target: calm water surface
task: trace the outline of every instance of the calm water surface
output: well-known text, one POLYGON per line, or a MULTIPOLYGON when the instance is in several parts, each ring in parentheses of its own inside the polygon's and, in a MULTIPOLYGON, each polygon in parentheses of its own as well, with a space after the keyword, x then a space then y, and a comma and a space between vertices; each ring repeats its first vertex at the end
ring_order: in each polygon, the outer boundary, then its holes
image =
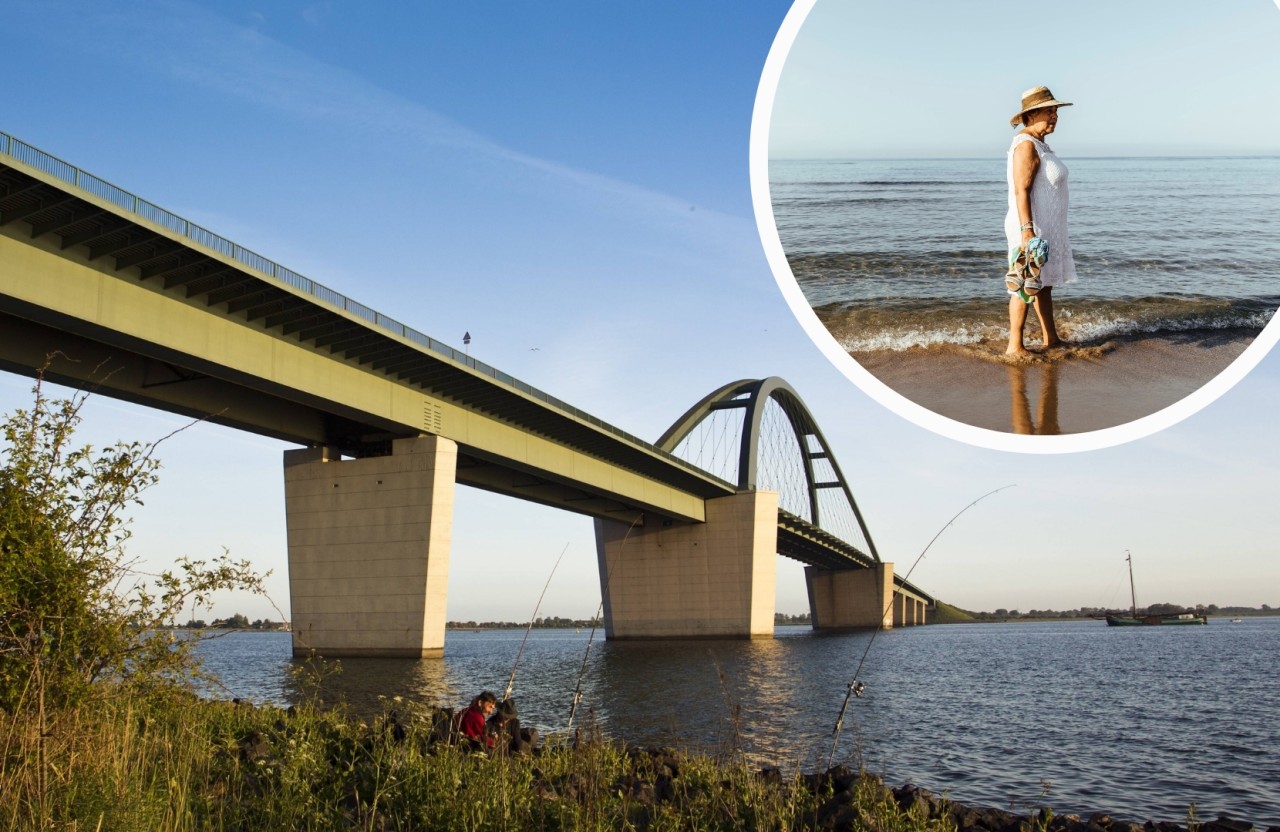
MULTIPOLYGON (((1237 624, 1218 618, 1205 627, 1108 629, 1101 621, 933 626, 885 632, 876 637, 861 676, 868 690, 851 708, 836 759, 861 762, 893 784, 913 782, 968 802, 1025 808, 1045 798, 1059 812, 1107 811, 1122 818, 1183 820, 1193 800, 1202 818, 1227 813, 1263 827, 1280 824, 1280 618, 1252 618, 1237 624)), ((838 708, 869 634, 816 635, 806 627, 780 628, 774 641, 611 643, 598 634, 591 647, 582 706, 610 735, 632 742, 715 748, 731 740, 730 707, 740 706, 742 743, 756 759, 809 768, 826 761, 838 708)), ((380 696, 398 695, 457 708, 482 688, 503 690, 524 631, 449 632, 444 660, 342 660, 342 672, 324 682, 326 697, 344 697, 356 710, 377 710, 380 696)), ((521 661, 514 691, 524 719, 545 731, 563 730, 589 635, 587 631, 533 631, 521 661)), ((285 704, 291 699, 289 634, 238 633, 204 643, 205 663, 223 679, 224 695, 285 704)))
MULTIPOLYGON (((1003 223, 1007 207, 1004 153, 988 159, 771 161, 770 186, 776 227, 797 283, 832 334, 850 351, 897 350, 1002 341, 1006 295, 1003 286, 1006 254, 1003 223)), ((1054 293, 1065 335, 1082 340, 1220 330, 1261 330, 1280 303, 1280 158, 1071 158, 1069 135, 1057 149, 1070 170, 1070 235, 1080 280, 1054 293)))

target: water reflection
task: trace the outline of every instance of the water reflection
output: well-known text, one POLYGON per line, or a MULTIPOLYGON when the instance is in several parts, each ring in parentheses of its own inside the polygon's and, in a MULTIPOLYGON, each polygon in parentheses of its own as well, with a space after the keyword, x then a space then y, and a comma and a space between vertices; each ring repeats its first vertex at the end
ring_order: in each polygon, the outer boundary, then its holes
MULTIPOLYGON (((344 701, 353 712, 367 716, 381 711, 385 700, 397 696, 427 705, 461 708, 484 688, 502 695, 515 672, 512 695, 519 703, 522 723, 546 733, 566 728, 572 693, 589 635, 572 631, 536 631, 527 643, 518 667, 515 662, 524 632, 512 631, 452 631, 448 634, 445 659, 385 659, 349 658, 323 665, 317 698, 326 705, 344 701), (341 668, 337 673, 330 672, 334 664, 341 668)), ((595 694, 590 684, 602 642, 596 641, 589 669, 583 708, 595 703, 595 694)), ((291 702, 309 694, 309 687, 293 684, 286 694, 291 702)), ((294 659, 294 669, 304 668, 304 660, 294 659)))
POLYGON ((1059 408, 1058 387, 1059 366, 1054 362, 1036 366, 1008 365, 1007 370, 1010 385, 1011 421, 1013 433, 1025 435, 1057 435, 1061 433, 1058 412, 1059 408), (1028 376, 1033 373, 1039 374, 1038 400, 1034 420, 1028 388, 1028 376))
MULTIPOLYGON (((741 750, 754 760, 803 764, 830 750, 830 731, 834 715, 828 706, 845 685, 843 662, 832 662, 833 656, 856 656, 869 634, 845 634, 829 639, 814 634, 806 628, 796 628, 772 640, 738 641, 723 640, 661 643, 609 642, 601 649, 599 663, 592 669, 591 681, 597 709, 613 734, 678 745, 696 743, 713 750, 741 750)), ((846 750, 856 745, 856 727, 849 736, 846 750)))
POLYGON ((785 651, 774 641, 742 641, 710 640, 676 644, 608 642, 601 651, 599 664, 593 669, 592 682, 601 715, 612 730, 624 735, 640 730, 656 741, 685 746, 693 736, 722 749, 733 749, 740 742, 758 749, 781 722, 789 721, 789 697, 782 691, 786 675, 780 664, 785 651))
MULTIPOLYGON (((831 706, 846 686, 844 661, 832 662, 833 657, 857 657, 869 635, 845 634, 829 638, 813 634, 807 627, 781 628, 776 639, 649 642, 605 642, 599 633, 591 646, 582 682, 583 696, 575 723, 627 741, 718 751, 741 750, 754 760, 802 763, 830 751, 831 706)), ((346 659, 311 670, 298 658, 283 693, 288 702, 312 697, 312 680, 319 679, 318 701, 327 704, 344 702, 356 713, 367 716, 380 712, 385 699, 397 696, 432 705, 459 708, 483 688, 502 693, 509 680, 522 633, 516 631, 450 632, 445 660, 346 659)), ((524 722, 547 734, 565 731, 589 635, 570 631, 540 631, 526 643, 513 688, 524 722)), ((847 747, 857 744, 856 718, 846 723, 847 747)))
POLYGON ((315 697, 324 707, 344 703, 358 714, 369 715, 381 711, 383 698, 398 696, 431 704, 444 704, 471 698, 477 691, 468 692, 450 671, 450 664, 445 661, 389 658, 347 658, 336 661, 315 660, 296 658, 291 663, 291 672, 285 686, 285 694, 291 703, 315 697))

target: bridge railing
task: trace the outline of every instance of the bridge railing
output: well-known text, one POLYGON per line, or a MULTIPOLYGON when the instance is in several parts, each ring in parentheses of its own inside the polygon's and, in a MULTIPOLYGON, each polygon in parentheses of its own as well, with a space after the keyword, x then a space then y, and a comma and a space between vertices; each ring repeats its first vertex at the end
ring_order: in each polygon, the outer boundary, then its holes
POLYGON ((193 243, 231 258, 246 267, 284 283, 325 303, 355 315, 376 327, 403 338, 542 402, 553 408, 625 440, 645 448, 689 470, 718 479, 704 470, 565 402, 429 336, 415 330, 364 305, 129 192, 4 132, 0 132, 0 152, 184 237, 193 243))

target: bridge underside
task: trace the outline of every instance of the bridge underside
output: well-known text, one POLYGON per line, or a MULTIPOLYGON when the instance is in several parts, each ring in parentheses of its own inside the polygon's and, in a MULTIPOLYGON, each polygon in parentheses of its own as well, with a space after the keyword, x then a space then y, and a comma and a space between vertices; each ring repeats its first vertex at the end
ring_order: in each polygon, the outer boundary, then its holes
MULTIPOLYGON (((302 445, 329 448, 333 456, 364 458, 390 455, 393 441, 419 435, 402 424, 370 418, 369 414, 344 409, 331 402, 309 404, 295 392, 253 377, 228 377, 226 370, 177 353, 152 357, 135 350, 31 320, 36 311, 25 309, 26 316, 11 314, 10 309, 23 306, 0 295, 0 370, 31 376, 47 362, 43 375, 47 380, 74 388, 91 389, 103 395, 302 445)), ((476 448, 460 451, 457 462, 457 483, 588 515, 634 521, 643 511, 630 504, 579 488, 537 470, 516 468, 509 461, 495 462, 476 448)))

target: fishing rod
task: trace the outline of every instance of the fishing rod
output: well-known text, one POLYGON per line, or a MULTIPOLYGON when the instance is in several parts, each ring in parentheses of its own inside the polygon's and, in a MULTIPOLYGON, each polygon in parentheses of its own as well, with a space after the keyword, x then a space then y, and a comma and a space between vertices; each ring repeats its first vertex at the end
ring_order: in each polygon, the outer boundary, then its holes
POLYGON ((594 618, 573 694, 570 713, 568 719, 566 730, 570 730, 582 697, 582 684, 585 674, 593 640, 600 620, 602 616, 605 595, 610 584, 613 568, 621 557, 621 553, 631 533, 636 526, 645 516, 642 512, 633 520, 620 544, 617 557, 607 570, 600 604, 594 618))
POLYGON ((506 701, 510 698, 513 688, 518 666, 526 643, 552 579, 569 546, 569 542, 567 542, 551 571, 536 604, 517 653, 502 700, 506 701))
POLYGON ((565 730, 572 729, 573 722, 582 697, 582 683, 585 673, 594 637, 599 619, 602 614, 603 604, 603 599, 593 623, 578 675, 575 689, 573 693, 570 712, 565 730))
MULTIPOLYGON (((851 698, 861 697, 865 689, 865 684, 858 679, 875 638, 884 627, 884 620, 889 614, 894 602, 891 593, 889 602, 882 614, 879 624, 872 634, 857 666, 852 680, 849 684, 833 730, 833 742, 828 761, 828 768, 831 767, 839 741, 843 724, 851 698)), ((903 578, 906 582, 916 567, 923 559, 928 551, 945 530, 951 526, 957 519, 971 508, 986 498, 1015 485, 1009 484, 990 491, 968 504, 953 516, 933 537, 921 552, 903 578)))

